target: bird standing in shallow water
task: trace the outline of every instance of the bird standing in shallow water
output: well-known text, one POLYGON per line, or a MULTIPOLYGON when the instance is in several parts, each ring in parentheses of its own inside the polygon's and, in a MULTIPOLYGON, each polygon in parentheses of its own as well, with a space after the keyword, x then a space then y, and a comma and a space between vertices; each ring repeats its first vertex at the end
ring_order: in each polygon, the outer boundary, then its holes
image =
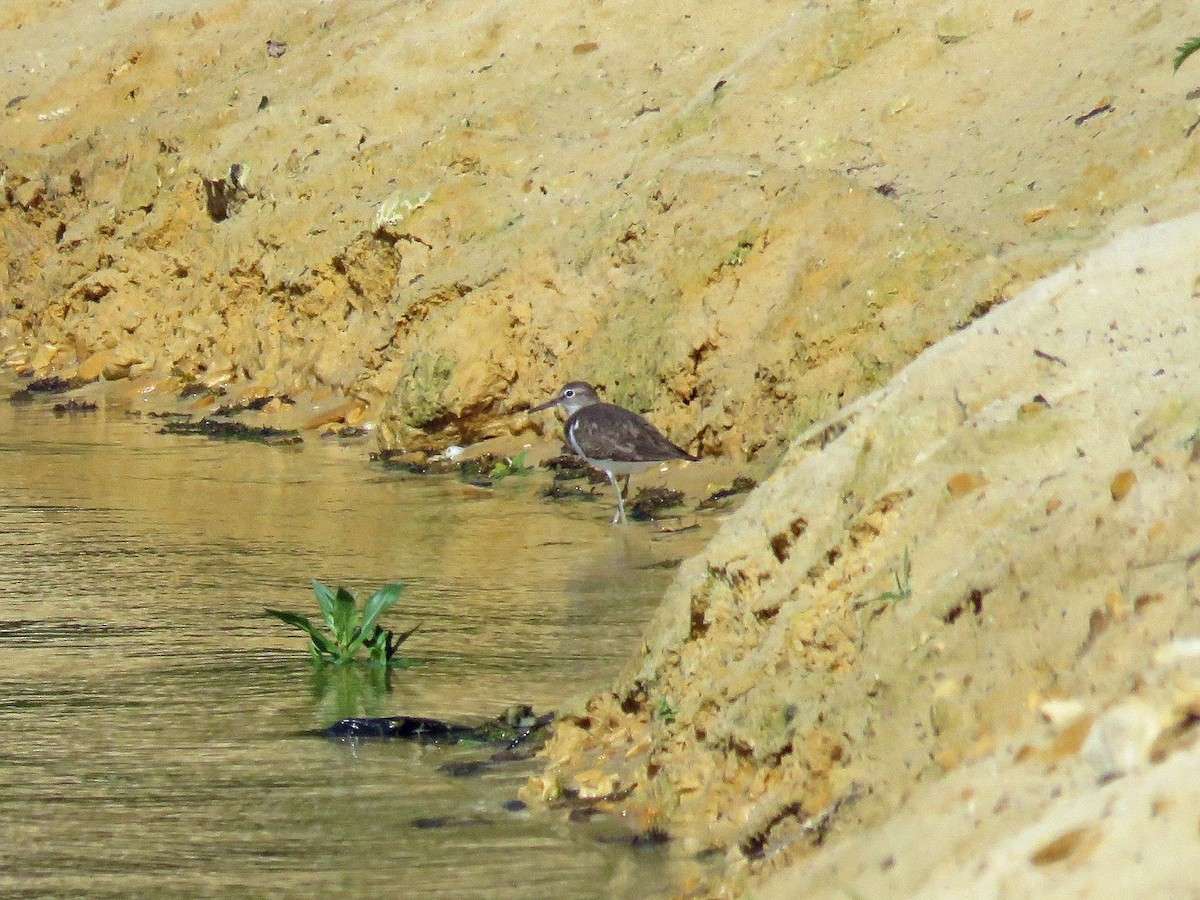
POLYGON ((554 398, 529 410, 530 413, 561 406, 569 414, 564 429, 566 441, 573 451, 594 467, 604 472, 616 491, 618 508, 612 523, 626 522, 622 490, 616 479, 617 475, 624 475, 627 488, 629 475, 644 471, 661 462, 676 459, 695 461, 699 460, 667 439, 648 421, 638 414, 617 405, 601 401, 592 386, 585 382, 577 381, 566 384, 554 398))

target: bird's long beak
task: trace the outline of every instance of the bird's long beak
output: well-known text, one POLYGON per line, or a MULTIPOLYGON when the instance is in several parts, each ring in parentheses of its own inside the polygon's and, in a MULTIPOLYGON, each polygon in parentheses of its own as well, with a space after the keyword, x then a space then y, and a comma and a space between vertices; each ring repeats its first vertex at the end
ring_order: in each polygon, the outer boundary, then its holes
POLYGON ((561 403, 562 397, 556 396, 550 400, 537 406, 531 408, 526 412, 531 413, 545 410, 558 405, 561 403))

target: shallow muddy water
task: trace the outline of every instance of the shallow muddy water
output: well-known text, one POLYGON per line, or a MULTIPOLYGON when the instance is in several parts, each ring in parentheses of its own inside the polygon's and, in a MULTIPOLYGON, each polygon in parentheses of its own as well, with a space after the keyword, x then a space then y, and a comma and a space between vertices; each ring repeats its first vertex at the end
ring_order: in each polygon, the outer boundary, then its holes
POLYGON ((341 716, 410 714, 463 719, 495 715, 518 701, 544 711, 609 682, 632 652, 672 572, 658 563, 696 551, 704 535, 656 536, 648 526, 611 527, 608 504, 554 504, 536 499, 537 484, 516 477, 485 491, 448 478, 421 479, 386 471, 365 462, 366 447, 310 440, 300 449, 156 435, 157 422, 113 410, 57 417, 42 400, 23 406, 0 401, 0 892, 7 896, 304 895, 329 892, 446 897, 643 897, 667 888, 680 873, 668 849, 634 849, 603 839, 617 824, 568 825, 563 815, 506 810, 532 766, 525 763, 469 779, 442 774, 437 767, 481 752, 390 743, 338 743, 312 734, 341 716), (313 673, 302 634, 262 615, 264 605, 315 614, 310 578, 364 592, 401 578, 408 590, 384 622, 395 630, 422 623, 404 650, 422 667, 393 673, 389 691, 340 692, 313 673), (448 819, 449 827, 415 827, 420 819, 448 819))

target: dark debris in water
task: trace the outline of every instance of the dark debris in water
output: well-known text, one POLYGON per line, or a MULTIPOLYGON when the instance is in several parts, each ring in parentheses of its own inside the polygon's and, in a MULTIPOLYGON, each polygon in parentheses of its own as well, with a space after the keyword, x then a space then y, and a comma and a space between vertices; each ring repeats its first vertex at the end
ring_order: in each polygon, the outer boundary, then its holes
POLYGON ((569 810, 568 818, 573 821, 586 821, 592 816, 606 814, 611 810, 610 804, 627 799, 632 793, 632 788, 626 787, 618 788, 601 797, 582 798, 577 790, 565 786, 558 797, 549 804, 551 808, 569 810))
POLYGON ((304 440, 298 431, 281 429, 264 426, 252 426, 237 422, 222 422, 207 418, 196 421, 168 421, 158 432, 163 434, 186 435, 200 435, 216 440, 249 441, 280 445, 300 444, 304 440))
POLYGON ((414 451, 408 451, 400 449, 388 449, 372 456, 373 460, 382 464, 385 468, 417 475, 450 475, 461 474, 461 463, 440 456, 414 451))
POLYGON ((477 777, 504 763, 532 758, 541 749, 548 737, 554 713, 535 715, 531 707, 518 704, 496 718, 477 724, 454 723, 426 717, 406 716, 344 719, 328 727, 323 734, 327 737, 340 740, 380 739, 385 740, 408 740, 427 745, 454 745, 493 748, 493 752, 479 759, 448 762, 437 770, 452 777, 477 777))
POLYGON ((422 462, 410 461, 385 460, 384 465, 389 468, 407 472, 411 474, 425 476, 448 475, 456 475, 460 473, 460 465, 453 461, 437 457, 432 457, 422 462))
POLYGON ((495 479, 499 477, 503 477, 509 460, 494 453, 486 452, 477 457, 450 464, 456 467, 460 478, 465 482, 474 486, 488 488, 492 487, 495 479))
MULTIPOLYGON (((512 741, 506 746, 481 759, 450 762, 439 766, 437 771, 448 776, 458 778, 471 778, 481 776, 501 765, 507 763, 525 761, 534 757, 544 744, 548 732, 548 728, 541 728, 526 738, 519 738, 512 741)), ((468 741, 465 743, 482 743, 478 741, 468 741)))
POLYGON ((600 475, 601 480, 605 479, 603 474, 598 472, 579 456, 572 453, 563 453, 545 461, 542 466, 554 472, 556 481, 583 478, 592 479, 594 475, 600 475))
POLYGON ((747 493, 757 487, 757 482, 753 479, 746 476, 736 476, 730 486, 716 491, 698 505, 698 509, 703 510, 719 508, 728 505, 723 502, 734 496, 747 493))
POLYGON ((448 776, 459 778, 475 777, 483 774, 490 766, 488 760, 480 759, 446 763, 437 767, 437 771, 448 776))
POLYGON ((486 452, 475 458, 457 463, 459 473, 463 478, 468 480, 489 478, 497 466, 506 462, 505 458, 494 453, 486 452))
POLYGON ((99 407, 97 403, 90 401, 81 401, 74 398, 71 398, 65 402, 56 403, 52 408, 53 412, 58 415, 80 413, 95 412, 99 407))
POLYGON ((670 836, 666 831, 660 828, 652 827, 642 832, 625 835, 602 835, 596 839, 601 844, 615 844, 627 846, 634 849, 646 849, 659 847, 670 842, 670 836))
POLYGON ((248 399, 235 403, 223 405, 214 410, 211 416, 219 416, 226 417, 249 411, 260 411, 270 404, 273 400, 278 400, 281 404, 294 405, 295 401, 285 394, 280 395, 270 395, 248 399))
POLYGON ((673 535, 698 530, 700 526, 696 521, 689 524, 684 525, 678 524, 667 526, 660 525, 656 533, 662 535, 673 535))
POLYGON ((626 791, 603 799, 607 802, 598 802, 594 800, 584 800, 567 796, 552 804, 552 808, 568 808, 567 822, 581 826, 591 826, 593 838, 599 844, 625 847, 634 850, 650 850, 662 847, 671 841, 670 834, 662 827, 651 825, 642 831, 632 832, 612 817, 613 810, 607 801, 625 798, 630 793, 626 791), (596 833, 597 826, 601 832, 596 833), (619 826, 614 832, 614 826, 619 826))
POLYGON ((65 393, 83 386, 86 382, 78 378, 67 379, 57 376, 50 376, 45 378, 33 379, 23 388, 13 393, 10 397, 10 402, 17 403, 30 402, 36 395, 49 395, 65 393))
POLYGON ((540 494, 544 499, 559 500, 596 500, 596 495, 590 488, 576 484, 567 484, 556 479, 540 494))
MULTIPOLYGON (((371 462, 377 462, 386 469, 399 469, 409 472, 411 466, 419 466, 426 456, 418 454, 412 454, 405 450, 398 450, 389 448, 370 455, 371 462)), ((420 475, 425 473, 419 472, 414 474, 420 475)))
POLYGON ((327 737, 342 739, 401 739, 430 744, 453 744, 476 741, 476 730, 473 726, 458 725, 431 718, 408 716, 395 716, 378 718, 352 718, 340 720, 327 728, 324 733, 327 737))
POLYGON ((563 453, 545 461, 542 466, 554 472, 552 482, 540 495, 543 499, 556 500, 584 500, 591 501, 597 499, 590 486, 606 482, 606 476, 594 468, 579 456, 572 453, 563 453), (585 485, 573 483, 584 479, 585 485))
POLYGON ((639 489, 635 497, 630 504, 629 517, 637 521, 651 521, 657 518, 662 511, 683 505, 684 496, 683 492, 663 487, 644 487, 639 489))
POLYGON ((367 429, 360 426, 350 425, 341 425, 330 429, 322 433, 322 438, 349 439, 363 437, 369 433, 367 429))
POLYGON ((32 393, 58 394, 83 386, 86 382, 79 378, 64 378, 57 376, 51 376, 33 380, 23 389, 32 393))
MULTIPOLYGON (((546 738, 555 714, 535 715, 531 707, 520 705, 511 708, 496 718, 477 724, 454 723, 432 718, 412 716, 399 716, 375 718, 351 718, 338 721, 324 731, 325 736, 338 739, 403 739, 425 744, 471 744, 501 748, 499 753, 510 754, 517 749, 538 748, 546 738)), ((520 757, 505 756, 504 760, 520 757)))
POLYGON ((192 421, 192 415, 188 413, 169 411, 161 411, 151 410, 144 412, 137 410, 131 410, 126 413, 135 417, 144 415, 149 418, 156 418, 175 421, 192 421))
POLYGON ((422 476, 445 475, 456 475, 463 481, 476 487, 491 488, 494 481, 519 473, 513 467, 512 459, 490 452, 485 452, 469 459, 452 460, 439 455, 431 455, 417 452, 392 450, 382 452, 373 458, 388 468, 422 476))
POLYGON ((677 568, 682 562, 682 557, 672 557, 638 566, 642 570, 656 570, 660 569, 664 570, 677 568))
POLYGON ((222 396, 225 392, 224 387, 213 387, 198 381, 193 381, 184 385, 179 392, 179 398, 186 399, 202 396, 222 396))
POLYGON ((414 819, 411 823, 412 827, 419 829, 434 829, 457 828, 484 826, 491 826, 497 823, 493 820, 478 816, 439 816, 437 817, 425 817, 414 819))

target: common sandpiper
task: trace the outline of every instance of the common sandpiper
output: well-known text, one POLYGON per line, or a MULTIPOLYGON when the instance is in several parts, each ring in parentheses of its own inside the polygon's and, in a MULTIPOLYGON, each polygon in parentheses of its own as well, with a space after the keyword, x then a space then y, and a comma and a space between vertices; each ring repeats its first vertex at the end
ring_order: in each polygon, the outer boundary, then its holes
POLYGON ((641 415, 617 405, 601 401, 592 385, 581 381, 567 383, 552 399, 528 410, 532 413, 555 407, 562 407, 568 414, 564 430, 566 442, 574 452, 595 468, 604 472, 616 491, 617 511, 613 519, 613 524, 626 522, 623 492, 617 480, 618 475, 624 476, 626 489, 630 475, 642 472, 661 462, 678 459, 696 462, 700 460, 671 442, 641 415))

